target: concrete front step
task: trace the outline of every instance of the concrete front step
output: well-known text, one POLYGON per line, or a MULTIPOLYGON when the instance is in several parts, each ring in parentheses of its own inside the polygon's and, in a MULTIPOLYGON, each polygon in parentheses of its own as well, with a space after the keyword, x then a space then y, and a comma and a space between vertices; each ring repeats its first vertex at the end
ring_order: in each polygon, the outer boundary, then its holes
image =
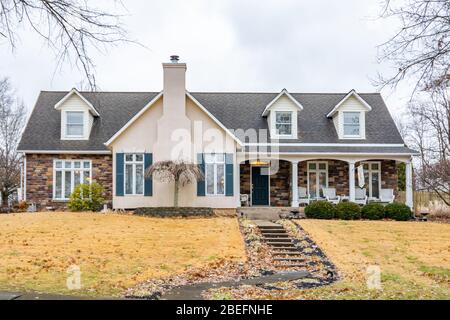
POLYGON ((292 244, 292 240, 288 238, 287 239, 279 238, 273 238, 269 239, 265 239, 266 243, 270 245, 273 244, 292 244))
POLYGON ((305 268, 308 267, 304 264, 275 264, 275 267, 278 268, 305 268))
POLYGON ((301 258, 273 258, 273 261, 287 261, 285 262, 295 261, 299 262, 300 261, 305 261, 305 259, 301 258))
POLYGON ((276 252, 272 252, 272 255, 277 256, 302 256, 303 254, 299 252, 283 252, 280 251, 276 252))
POLYGON ((263 234, 263 237, 266 238, 288 238, 290 237, 286 234, 263 234))
POLYGON ((261 234, 266 235, 266 234, 281 235, 286 235, 288 234, 284 231, 286 230, 261 230, 261 234))
POLYGON ((267 244, 275 248, 281 249, 279 248, 281 248, 285 250, 298 250, 298 248, 291 242, 292 243, 284 242, 272 242, 267 244))

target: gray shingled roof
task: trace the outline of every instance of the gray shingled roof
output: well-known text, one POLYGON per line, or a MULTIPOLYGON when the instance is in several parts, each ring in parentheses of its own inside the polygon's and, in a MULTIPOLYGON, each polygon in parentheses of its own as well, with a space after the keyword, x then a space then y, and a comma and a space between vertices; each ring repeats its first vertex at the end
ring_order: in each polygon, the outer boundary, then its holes
MULTIPOLYGON (((54 109, 54 105, 69 92, 51 92, 45 91, 40 94, 19 145, 19 150, 27 150, 104 151, 108 149, 103 145, 108 140, 140 110, 158 94, 158 92, 99 92, 95 93, 85 92, 80 92, 100 112, 100 117, 95 118, 89 141, 64 141, 60 140, 61 125, 60 112, 54 109)), ((278 93, 197 93, 190 93, 223 124, 230 129, 267 129, 267 121, 261 115, 266 105, 278 95, 278 93)), ((325 117, 341 99, 345 97, 346 93, 327 94, 321 93, 290 93, 294 98, 303 105, 304 109, 298 116, 298 140, 290 140, 281 142, 308 143, 337 143, 342 142, 338 137, 332 121, 325 117)), ((392 119, 380 94, 359 94, 372 108, 366 118, 366 140, 345 140, 346 144, 376 143, 399 144, 404 143, 392 119)))

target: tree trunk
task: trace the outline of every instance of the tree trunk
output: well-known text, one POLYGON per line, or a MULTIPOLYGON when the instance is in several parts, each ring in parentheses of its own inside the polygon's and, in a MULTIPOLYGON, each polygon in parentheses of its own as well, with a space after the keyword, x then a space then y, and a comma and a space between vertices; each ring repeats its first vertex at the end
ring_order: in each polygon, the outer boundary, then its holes
POLYGON ((174 207, 178 207, 178 203, 179 187, 179 182, 176 178, 174 185, 174 207))

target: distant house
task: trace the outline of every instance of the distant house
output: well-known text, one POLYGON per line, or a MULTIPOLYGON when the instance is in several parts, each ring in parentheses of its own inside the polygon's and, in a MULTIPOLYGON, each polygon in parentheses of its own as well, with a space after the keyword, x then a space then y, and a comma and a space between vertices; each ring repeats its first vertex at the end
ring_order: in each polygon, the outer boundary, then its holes
POLYGON ((173 186, 144 176, 144 170, 156 161, 171 159, 185 159, 200 164, 206 178, 182 189, 179 200, 180 206, 234 208, 241 205, 241 195, 249 200, 247 204, 251 206, 298 206, 301 196, 312 200, 324 198, 324 189, 333 188, 337 195, 353 202, 363 189, 369 199, 377 199, 385 188, 397 193, 397 163, 406 162, 407 182, 406 203, 412 207, 412 177, 411 158, 414 152, 405 145, 379 93, 357 93, 354 89, 347 93, 295 93, 285 90, 275 93, 188 92, 185 85, 186 65, 173 56, 172 62, 163 64, 164 79, 163 90, 159 92, 81 92, 75 89, 66 92, 42 91, 39 96, 19 146, 19 151, 24 154, 23 198, 40 206, 64 206, 75 186, 81 182, 96 181, 104 186, 106 198, 114 208, 128 209, 153 206, 171 206, 173 202, 173 186))

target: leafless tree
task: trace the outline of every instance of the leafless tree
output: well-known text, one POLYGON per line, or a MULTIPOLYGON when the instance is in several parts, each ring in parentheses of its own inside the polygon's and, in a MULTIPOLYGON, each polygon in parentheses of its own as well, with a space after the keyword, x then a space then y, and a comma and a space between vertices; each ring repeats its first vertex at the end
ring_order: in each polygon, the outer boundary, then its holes
POLYGON ((3 200, 2 205, 7 205, 9 196, 14 192, 19 185, 20 179, 20 157, 16 152, 20 137, 26 121, 26 111, 23 103, 15 97, 8 79, 5 78, 0 81, 0 192, 3 200))
POLYGON ((8 41, 12 49, 16 48, 20 28, 29 27, 42 37, 46 43, 56 53, 57 69, 64 61, 70 61, 82 70, 90 88, 95 90, 96 84, 94 70, 94 64, 91 53, 92 49, 101 50, 111 45, 128 40, 126 32, 120 23, 120 16, 94 7, 85 0, 0 0, 0 36, 8 41))
POLYGON ((379 60, 393 63, 397 70, 393 76, 380 78, 379 84, 383 86, 388 85, 395 86, 405 78, 414 79, 416 84, 413 93, 433 85, 449 84, 450 80, 450 0, 385 0, 381 16, 385 18, 398 18, 401 24, 397 33, 381 46, 379 60))
POLYGON ((172 161, 163 161, 157 162, 151 166, 146 170, 145 176, 149 177, 153 176, 162 182, 174 182, 174 206, 178 208, 178 202, 179 188, 188 184, 194 183, 198 180, 203 178, 203 174, 201 170, 197 164, 189 163, 182 161, 172 161))
POLYGON ((416 183, 420 187, 435 193, 448 205, 450 205, 450 98, 449 89, 442 87, 436 88, 432 92, 422 93, 421 97, 411 102, 409 106, 410 118, 407 128, 407 139, 411 147, 417 149, 420 153, 420 164, 416 171, 416 183))

